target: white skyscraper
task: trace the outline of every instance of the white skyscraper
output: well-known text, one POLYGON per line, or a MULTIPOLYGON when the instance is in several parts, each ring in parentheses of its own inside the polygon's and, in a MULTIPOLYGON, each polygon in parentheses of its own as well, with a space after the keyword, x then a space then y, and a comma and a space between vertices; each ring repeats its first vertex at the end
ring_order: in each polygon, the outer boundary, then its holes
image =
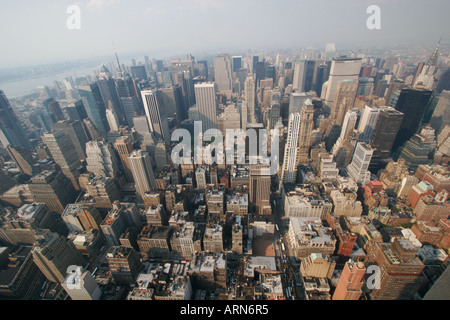
POLYGON ((368 144, 361 142, 363 143, 357 143, 353 157, 352 161, 348 167, 347 165, 347 171, 349 176, 355 180, 355 182, 364 185, 370 182, 371 173, 368 170, 369 166, 373 153, 373 149, 368 144))
POLYGON ((342 147, 348 143, 351 136, 351 134, 355 128, 358 118, 358 110, 356 109, 352 109, 348 111, 347 112, 344 118, 340 135, 338 139, 332 149, 331 152, 335 158, 341 146, 342 147))
POLYGON ((102 294, 102 292, 94 278, 89 271, 85 271, 82 267, 79 267, 71 273, 69 273, 62 283, 62 286, 65 290, 72 300, 99 300, 102 294))
POLYGON ((142 99, 144 104, 145 114, 146 114, 150 130, 154 134, 157 139, 163 139, 166 143, 170 143, 170 133, 168 124, 167 117, 166 109, 163 102, 160 91, 156 89, 141 90, 142 99))
POLYGON ((289 114, 294 113, 300 113, 302 107, 308 99, 312 101, 312 100, 314 96, 311 94, 303 92, 293 92, 290 94, 289 109, 289 114))
POLYGON ((363 142, 369 143, 372 137, 378 118, 380 112, 380 108, 368 106, 366 105, 359 122, 358 129, 361 132, 358 138, 358 141, 363 142))
POLYGON ((216 84, 212 82, 205 82, 203 83, 199 83, 194 85, 195 96, 199 115, 199 120, 202 121, 202 128, 203 132, 209 129, 217 129, 217 111, 216 88, 216 84))
POLYGON ((230 56, 227 54, 220 54, 214 57, 214 72, 215 82, 217 85, 219 92, 227 94, 231 94, 232 90, 232 66, 230 56))
POLYGON ((298 91, 302 92, 304 87, 305 77, 305 60, 300 60, 302 61, 296 61, 294 64, 293 84, 293 89, 295 89, 298 91))
POLYGON ((128 159, 135 183, 136 192, 142 197, 147 192, 157 187, 151 163, 149 154, 140 150, 135 150, 129 155, 128 159))
POLYGON ((252 75, 249 75, 245 81, 244 86, 244 101, 246 102, 247 110, 247 114, 248 122, 251 123, 256 123, 255 108, 256 108, 255 97, 255 80, 252 75))
POLYGON ((86 170, 92 173, 97 176, 101 175, 105 177, 116 178, 118 171, 118 164, 117 159, 113 151, 112 146, 104 141, 90 141, 86 143, 86 152, 87 156, 86 161, 87 163, 86 170))
POLYGON ((106 109, 106 117, 111 131, 119 131, 119 127, 120 127, 118 118, 116 112, 112 109, 106 109))
POLYGON ((362 62, 362 58, 338 58, 332 60, 330 71, 329 79, 324 84, 322 92, 322 96, 326 105, 331 109, 334 107, 334 103, 336 94, 336 90, 340 81, 345 80, 358 80, 360 72, 362 62))
POLYGON ((300 122, 301 118, 300 113, 294 113, 290 114, 288 128, 288 132, 285 146, 283 167, 282 168, 281 178, 280 180, 284 183, 288 182, 288 183, 296 181, 298 165, 299 155, 299 144, 300 126, 300 122))

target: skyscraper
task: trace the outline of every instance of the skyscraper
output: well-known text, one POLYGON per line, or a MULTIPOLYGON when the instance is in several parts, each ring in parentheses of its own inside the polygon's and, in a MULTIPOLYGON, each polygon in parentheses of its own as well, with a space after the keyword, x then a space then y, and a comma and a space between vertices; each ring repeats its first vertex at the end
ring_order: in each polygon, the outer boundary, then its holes
POLYGON ((252 123, 256 123, 257 120, 256 115, 256 100, 255 81, 252 75, 248 75, 245 81, 244 86, 244 99, 247 109, 247 122, 252 123))
POLYGON ((324 84, 321 97, 325 100, 325 104, 330 108, 333 109, 335 101, 337 88, 338 88, 339 81, 346 80, 358 80, 362 62, 361 58, 337 58, 332 60, 329 78, 324 84))
POLYGON ((435 75, 434 77, 439 56, 438 51, 439 53, 440 39, 431 56, 430 57, 423 67, 420 74, 418 76, 415 80, 414 85, 416 87, 421 85, 427 88, 428 89, 433 89, 435 84, 435 75))
POLYGON ((118 154, 121 161, 123 171, 126 177, 127 181, 131 183, 134 182, 133 174, 132 174, 130 165, 128 159, 129 155, 132 153, 133 149, 132 144, 133 146, 133 142, 132 139, 128 136, 122 136, 118 138, 113 142, 114 149, 115 148, 116 149, 118 154))
POLYGON ((249 198, 249 202, 250 210, 255 213, 262 215, 267 214, 271 214, 270 198, 271 190, 271 183, 270 166, 263 164, 257 164, 255 165, 250 165, 250 175, 249 198))
POLYGON ((402 122, 393 146, 394 150, 401 146, 415 134, 419 128, 423 117, 426 112, 432 91, 424 88, 415 87, 417 88, 406 88, 402 89, 396 105, 395 109, 403 113, 404 115, 402 122))
POLYGON ((86 152, 87 156, 86 161, 87 163, 86 170, 93 173, 95 175, 101 175, 105 177, 109 177, 113 178, 117 177, 118 171, 118 165, 116 157, 110 144, 109 144, 104 141, 90 141, 86 143, 86 152))
POLYGON ((64 176, 60 171, 44 171, 39 174, 31 178, 31 182, 29 185, 30 192, 33 198, 35 203, 44 203, 52 211, 60 213, 64 211, 66 205, 75 201, 77 194, 70 180, 64 176))
POLYGON ((217 86, 219 92, 229 95, 232 91, 232 67, 230 58, 228 54, 220 54, 214 57, 214 68, 215 82, 217 86))
POLYGON ((345 263, 343 271, 340 276, 338 284, 332 298, 334 300, 359 300, 362 293, 363 279, 366 273, 366 269, 363 262, 357 262, 349 261, 345 263))
POLYGON ((15 146, 9 145, 6 149, 14 161, 21 172, 30 176, 32 176, 34 171, 33 165, 37 162, 33 158, 31 153, 29 150, 21 148, 20 146, 15 146))
POLYGON ((385 158, 389 156, 393 150, 393 145, 404 116, 404 114, 391 107, 382 107, 379 113, 378 119, 372 136, 371 145, 374 150, 374 157, 381 158, 385 158))
POLYGON ((311 133, 314 128, 314 107, 311 100, 307 99, 301 109, 300 115, 300 119, 299 146, 298 144, 299 152, 299 158, 298 160, 299 164, 304 163, 308 163, 309 159, 309 149, 311 145, 311 133))
POLYGON ((129 155, 128 159, 132 173, 134 178, 136 190, 139 196, 143 198, 145 193, 150 191, 156 188, 156 183, 151 164, 149 154, 140 150, 135 150, 129 155))
POLYGON ((0 90, 0 140, 4 147, 8 145, 18 145, 26 149, 30 149, 31 146, 25 133, 21 126, 19 121, 9 101, 6 96, 2 90, 0 90))
POLYGON ((64 237, 57 234, 58 233, 53 233, 48 230, 42 229, 39 234, 36 235, 37 240, 34 248, 32 252, 33 259, 35 263, 48 280, 52 282, 62 283, 66 276, 68 267, 73 265, 78 266, 83 266, 84 262, 82 257, 72 242, 64 237))
POLYGON ((216 88, 216 84, 212 82, 206 82, 204 83, 199 83, 194 85, 196 101, 199 114, 199 118, 202 123, 202 131, 204 132, 209 129, 217 129, 217 111, 216 88))
POLYGON ((115 84, 118 96, 122 105, 122 108, 124 115, 125 124, 132 128, 133 124, 133 117, 141 114, 143 106, 137 94, 136 88, 133 79, 128 76, 123 77, 115 79, 115 84))
POLYGON ((72 300, 99 300, 102 294, 101 290, 94 278, 90 272, 85 270, 79 265, 78 270, 73 271, 72 273, 68 273, 66 277, 62 283, 62 286, 65 290, 72 300))
POLYGON ((331 107, 330 119, 335 123, 341 126, 345 115, 347 111, 351 109, 354 105, 358 83, 358 81, 353 79, 346 79, 338 81, 336 88, 335 93, 333 104, 331 107))
POLYGON ((373 153, 373 149, 368 144, 364 143, 357 143, 354 153, 352 161, 347 168, 349 176, 355 180, 355 182, 364 185, 370 181, 371 174, 368 170, 371 160, 373 153))
POLYGON ((380 111, 380 108, 376 107, 373 107, 366 105, 359 121, 358 130, 360 134, 358 138, 358 141, 369 143, 371 140, 373 135, 380 111))
POLYGON ((183 104, 183 99, 181 87, 178 85, 175 86, 160 88, 164 105, 167 109, 167 116, 172 117, 176 119, 178 123, 180 123, 187 118, 187 114, 185 114, 185 110, 183 104))
POLYGON ((54 130, 44 134, 42 138, 49 150, 54 160, 60 167, 63 173, 72 183, 75 189, 75 190, 79 190, 78 178, 80 174, 79 169, 81 167, 81 163, 78 155, 73 144, 68 135, 65 134, 64 131, 60 130, 56 131, 54 130))
POLYGON ((414 295, 426 281, 422 273, 425 266, 417 255, 417 249, 409 240, 403 239, 396 239, 392 242, 388 243, 381 243, 371 240, 369 244, 366 248, 367 253, 365 261, 366 267, 375 264, 379 267, 379 280, 380 278, 379 288, 374 288, 371 293, 372 300, 405 300, 412 299, 414 295))
POLYGON ((97 77, 97 81, 101 96, 106 107, 115 111, 121 124, 124 124, 124 119, 122 107, 117 92, 114 79, 112 77, 108 69, 103 65, 100 70, 100 72, 97 77))
POLYGON ((289 119, 288 132, 285 147, 283 164, 281 176, 281 182, 286 183, 291 183, 296 181, 297 177, 298 164, 299 154, 299 145, 300 123, 301 117, 299 113, 291 113, 289 119))
POLYGON ((63 114, 59 103, 53 98, 46 99, 48 100, 43 101, 43 103, 47 110, 51 115, 54 122, 62 120, 65 120, 65 118, 63 114))
POLYGON ((170 142, 170 136, 169 127, 167 119, 168 116, 166 107, 163 100, 161 91, 157 89, 148 89, 141 91, 142 98, 144 102, 144 108, 147 118, 149 125, 151 131, 157 139, 161 139, 168 143, 170 142))
POLYGON ((109 129, 106 118, 106 109, 104 104, 99 93, 98 84, 94 83, 86 86, 79 86, 78 91, 80 95, 86 112, 88 117, 94 124, 97 129, 105 137, 109 129))
POLYGON ((74 121, 65 120, 63 121, 59 121, 52 124, 52 130, 62 130, 70 139, 75 149, 80 160, 85 160, 86 156, 86 142, 88 141, 88 137, 84 127, 81 121, 76 120, 74 121))

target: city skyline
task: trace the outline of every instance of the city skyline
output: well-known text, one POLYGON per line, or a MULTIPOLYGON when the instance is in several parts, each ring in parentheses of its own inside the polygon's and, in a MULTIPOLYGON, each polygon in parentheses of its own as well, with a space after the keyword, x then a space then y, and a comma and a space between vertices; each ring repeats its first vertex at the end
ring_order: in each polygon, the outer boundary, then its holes
MULTIPOLYGON (((24 38, 17 26, 37 7, 35 3, 21 1, 25 16, 4 20, 16 34, 11 38, 6 30, 4 63, 10 68, 0 70, 0 300, 149 300, 153 308, 162 300, 178 301, 168 311, 177 314, 229 314, 251 315, 278 314, 271 300, 321 301, 334 300, 450 300, 449 274, 450 228, 450 49, 440 29, 448 21, 442 15, 450 5, 438 0, 431 5, 402 0, 370 2, 363 0, 321 1, 191 0, 155 1, 91 0, 52 5, 44 0, 29 22, 46 19, 24 38), (81 10, 81 30, 55 13, 67 5, 72 13, 81 10), (28 63, 46 57, 51 64, 15 68, 13 60, 28 63), (230 300, 223 310, 193 304, 230 300), (414 46, 402 47, 395 39, 407 43, 414 39, 414 46), (68 22, 65 32, 58 29, 56 24, 68 22), (93 58, 106 54, 111 58, 93 58)), ((4 5, 10 15, 17 14, 17 4, 4 5)))

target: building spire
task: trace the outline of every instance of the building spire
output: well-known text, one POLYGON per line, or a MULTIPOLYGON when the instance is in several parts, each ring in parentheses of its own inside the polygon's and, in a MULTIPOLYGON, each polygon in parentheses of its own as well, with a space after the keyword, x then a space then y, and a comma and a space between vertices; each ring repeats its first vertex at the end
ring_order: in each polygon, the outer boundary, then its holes
POLYGON ((430 57, 428 61, 427 60, 427 65, 430 66, 436 66, 438 61, 439 56, 438 53, 439 48, 442 36, 441 36, 433 53, 430 57))
POLYGON ((123 74, 122 69, 120 65, 118 57, 116 48, 114 43, 113 41, 113 46, 115 54, 116 60, 118 65, 119 71, 119 76, 122 77, 123 77, 123 74))

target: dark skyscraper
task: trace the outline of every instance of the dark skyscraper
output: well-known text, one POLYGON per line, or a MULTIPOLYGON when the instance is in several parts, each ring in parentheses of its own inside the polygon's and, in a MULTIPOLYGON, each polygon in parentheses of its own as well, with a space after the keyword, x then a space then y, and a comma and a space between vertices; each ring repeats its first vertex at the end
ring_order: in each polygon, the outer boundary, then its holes
POLYGON ((114 110, 119 120, 120 124, 124 124, 124 119, 122 107, 117 93, 115 84, 114 80, 111 76, 108 69, 104 66, 102 66, 100 74, 97 77, 97 81, 101 96, 105 105, 105 108, 114 110))
POLYGON ((396 105, 395 109, 403 113, 404 117, 395 141, 393 146, 394 150, 401 146, 415 134, 419 127, 423 116, 424 116, 432 91, 420 88, 405 88, 402 89, 396 105))
POLYGON ((60 121, 61 120, 65 120, 65 118, 62 112, 60 105, 54 98, 52 98, 45 100, 43 103, 47 110, 51 115, 54 122, 60 121))
POLYGON ((315 61, 313 60, 306 60, 305 63, 305 69, 304 88, 304 92, 308 92, 314 89, 313 84, 314 73, 315 65, 315 61))
POLYGON ((106 117, 106 113, 105 106, 101 97, 98 84, 94 83, 87 86, 79 86, 78 89, 79 93, 82 98, 83 104, 88 117, 93 123, 95 125, 96 129, 100 131, 102 135, 106 136, 106 134, 109 130, 109 126, 106 117))
POLYGON ((147 75, 146 70, 144 65, 139 65, 141 66, 131 66, 130 69, 131 74, 133 78, 136 78, 142 80, 147 80, 147 75))
POLYGON ((15 113, 6 96, 2 90, 0 90, 0 140, 5 148, 8 145, 18 145, 26 149, 30 149, 30 145, 26 135, 20 124, 20 123, 15 113))
POLYGON ((242 56, 233 56, 232 59, 232 71, 235 72, 239 69, 242 68, 242 56))

